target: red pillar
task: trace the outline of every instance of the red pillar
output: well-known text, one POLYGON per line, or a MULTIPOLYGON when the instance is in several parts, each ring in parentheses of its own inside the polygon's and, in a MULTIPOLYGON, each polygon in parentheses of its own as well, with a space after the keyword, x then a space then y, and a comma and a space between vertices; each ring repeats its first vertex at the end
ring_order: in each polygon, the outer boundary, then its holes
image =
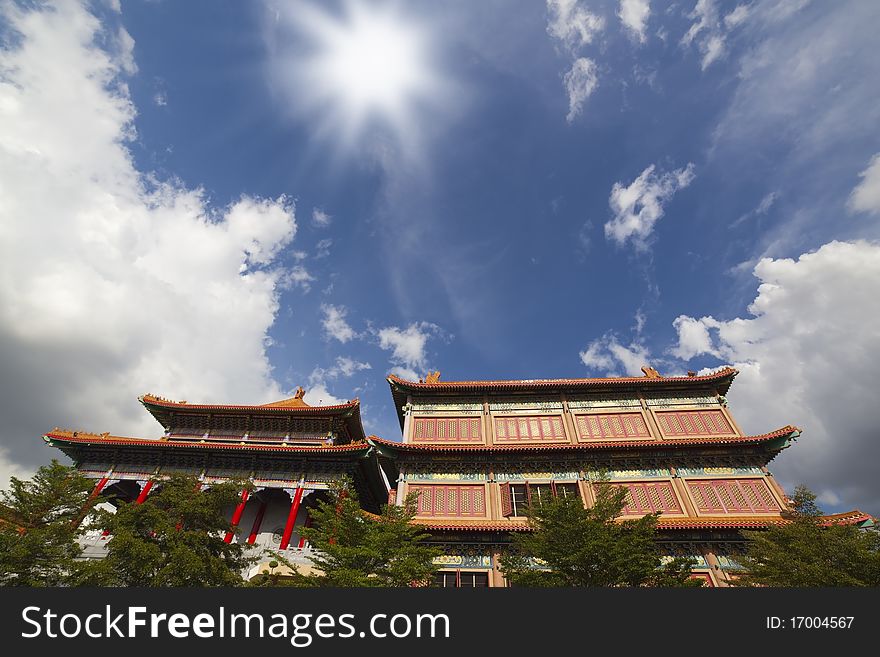
POLYGON ((94 488, 90 496, 90 500, 96 498, 109 481, 109 477, 102 477, 98 482, 94 488))
MULTIPOLYGON (((237 527, 246 505, 248 499, 249 493, 247 489, 244 489, 241 494, 241 501, 234 511, 231 521, 231 524, 233 528, 237 527)), ((235 533, 232 529, 226 533, 224 540, 227 543, 231 543, 235 533)))
POLYGON ((303 491, 303 487, 298 487, 296 490, 282 537, 279 549, 284 551, 288 547, 301 501, 303 491))
POLYGON ((262 501, 255 518, 251 531, 247 540, 247 544, 253 545, 259 532, 260 527, 267 508, 267 501, 262 501))
POLYGON ((145 484, 135 502, 135 504, 140 505, 146 500, 153 485, 153 480, 148 480, 145 484))

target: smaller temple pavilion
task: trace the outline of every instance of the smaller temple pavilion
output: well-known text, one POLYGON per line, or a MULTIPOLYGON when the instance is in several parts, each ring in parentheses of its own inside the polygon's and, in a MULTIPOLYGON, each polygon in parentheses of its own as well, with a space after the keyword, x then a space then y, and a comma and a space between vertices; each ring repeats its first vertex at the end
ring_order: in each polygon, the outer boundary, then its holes
MULTIPOLYGON (((239 506, 229 510, 235 530, 227 535, 226 541, 245 542, 257 548, 285 551, 285 557, 295 562, 308 563, 308 547, 298 531, 310 523, 309 511, 336 480, 348 475, 354 482, 365 509, 376 513, 387 500, 388 485, 362 429, 359 400, 331 406, 310 406, 303 400, 304 390, 300 387, 292 398, 258 406, 193 404, 185 401, 173 401, 149 394, 138 399, 166 431, 161 439, 126 437, 55 428, 43 437, 47 444, 63 451, 83 474, 96 480, 95 494, 114 505, 122 501, 141 503, 160 485, 164 474, 184 473, 198 476, 207 485, 232 479, 249 479, 256 488, 249 494, 244 490, 239 506)), ((107 537, 97 534, 87 537, 85 556, 101 557, 107 537)))

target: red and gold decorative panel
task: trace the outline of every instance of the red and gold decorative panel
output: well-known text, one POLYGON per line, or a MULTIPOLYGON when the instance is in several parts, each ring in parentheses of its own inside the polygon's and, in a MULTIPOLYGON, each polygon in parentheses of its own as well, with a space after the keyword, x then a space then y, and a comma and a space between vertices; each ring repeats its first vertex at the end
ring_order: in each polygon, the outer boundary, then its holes
POLYGON ((698 436, 721 435, 736 435, 734 430, 721 410, 700 410, 698 411, 661 411, 656 413, 657 421, 663 436, 698 436))
POLYGON ((671 482, 667 481, 657 481, 653 482, 634 482, 617 484, 627 489, 627 496, 626 505, 623 511, 623 515, 643 515, 658 512, 677 514, 682 514, 681 506, 674 492, 671 482))
POLYGON ((484 486, 457 485, 411 485, 408 490, 416 493, 418 497, 417 516, 421 517, 432 516, 480 517, 485 517, 486 511, 485 490, 484 486))
POLYGON ((470 417, 446 418, 424 417, 413 418, 412 442, 432 442, 477 443, 482 442, 481 425, 481 417, 477 416, 470 417))
POLYGON ((728 513, 736 514, 745 513, 777 513, 781 510, 779 505, 773 496, 766 482, 762 479, 707 479, 705 480, 687 480, 687 484, 695 503, 698 512, 707 514, 728 513))
POLYGON ((544 416, 521 416, 495 417, 495 438, 497 442, 540 441, 567 441, 562 417, 554 415, 544 416))
POLYGON ((652 437, 641 413, 631 412, 627 413, 606 413, 583 415, 575 415, 578 434, 580 440, 630 439, 647 439, 652 437))

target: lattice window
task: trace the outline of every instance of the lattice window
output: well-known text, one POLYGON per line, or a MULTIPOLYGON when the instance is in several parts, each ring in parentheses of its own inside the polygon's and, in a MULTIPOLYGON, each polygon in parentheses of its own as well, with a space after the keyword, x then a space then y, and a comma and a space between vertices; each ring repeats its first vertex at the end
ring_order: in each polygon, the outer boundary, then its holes
POLYGON ((667 411, 657 412, 656 416, 662 433, 667 436, 696 436, 719 435, 730 435, 735 433, 721 410, 702 410, 700 411, 667 411))
POLYGON ((498 442, 517 441, 547 441, 552 440, 557 441, 566 439, 562 416, 519 416, 517 417, 495 417, 495 437, 498 442))
POLYGON ((624 439, 642 439, 651 437, 649 430, 641 413, 599 413, 601 414, 576 415, 576 421, 579 437, 583 440, 624 439))
POLYGON ((485 490, 483 486, 448 485, 419 485, 410 487, 410 491, 418 494, 417 516, 449 516, 472 517, 484 517, 486 513, 485 490))
POLYGON ((412 442, 482 442, 481 417, 438 418, 429 417, 414 418, 412 433, 412 442))
POLYGON ((559 497, 567 498, 572 497, 581 499, 580 491, 576 482, 522 483, 506 483, 500 484, 501 494, 501 513, 502 517, 519 516, 524 516, 530 507, 538 506, 551 499, 559 497))
POLYGON ((623 511, 623 515, 643 515, 657 512, 682 514, 681 507, 676 497, 671 483, 667 481, 660 481, 656 482, 639 482, 623 483, 619 485, 625 488, 627 492, 626 505, 623 511))
POLYGON ((688 480, 687 484, 696 504, 697 510, 702 513, 775 513, 781 510, 764 480, 760 479, 714 479, 710 480, 688 480))
POLYGON ((480 588, 489 586, 488 572, 470 572, 457 570, 455 571, 438 571, 433 576, 433 586, 447 588, 480 588))

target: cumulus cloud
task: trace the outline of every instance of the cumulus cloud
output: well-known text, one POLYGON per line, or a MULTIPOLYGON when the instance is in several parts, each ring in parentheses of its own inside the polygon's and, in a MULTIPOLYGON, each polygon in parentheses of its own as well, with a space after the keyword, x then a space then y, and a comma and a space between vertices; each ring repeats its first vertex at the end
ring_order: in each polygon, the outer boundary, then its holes
POLYGON ((874 155, 866 169, 859 174, 862 180, 853 190, 848 201, 848 206, 850 210, 855 212, 880 213, 880 153, 874 155))
POLYGON ((686 167, 658 175, 653 164, 648 167, 627 187, 618 182, 614 184, 609 199, 609 205, 614 213, 614 218, 604 225, 606 238, 611 239, 621 247, 628 241, 632 242, 637 251, 645 251, 648 247, 648 240, 656 223, 664 214, 664 204, 669 201, 676 192, 688 186, 695 177, 693 163, 689 163, 686 167))
POLYGON ((344 306, 337 306, 330 304, 321 304, 321 310, 323 314, 322 325, 324 329, 326 337, 334 339, 342 343, 346 343, 355 338, 359 337, 359 334, 353 330, 346 320, 347 310, 344 306))
POLYGON ((301 288, 305 292, 309 292, 311 288, 311 284, 317 280, 317 279, 308 272, 304 266, 300 265, 295 265, 290 271, 285 281, 288 286, 301 288))
POLYGON ((622 23, 632 36, 641 43, 646 43, 646 34, 647 22, 650 15, 650 0, 620 0, 618 15, 622 23))
POLYGON ((759 433, 790 423, 803 427, 804 437, 774 462, 777 473, 788 490, 798 483, 807 484, 831 503, 836 495, 842 505, 880 513, 880 492, 876 484, 876 464, 880 458, 876 426, 876 357, 880 349, 880 244, 865 242, 832 242, 794 259, 761 259, 753 271, 760 282, 756 297, 748 309, 751 316, 722 321, 712 317, 695 318, 683 315, 674 321, 680 340, 672 352, 682 358, 710 355, 732 364, 741 371, 729 395, 732 411, 746 432, 759 433))
POLYGON ((331 405, 343 403, 348 400, 333 395, 329 390, 329 383, 339 379, 350 377, 359 371, 372 369, 370 363, 358 361, 351 358, 341 356, 336 358, 334 365, 328 368, 317 367, 310 373, 308 381, 308 388, 304 397, 306 403, 314 405, 331 405))
POLYGON ((547 32, 554 38, 558 40, 567 48, 573 52, 579 48, 592 42, 593 38, 604 29, 605 21, 601 16, 592 13, 579 4, 577 0, 547 0, 548 19, 547 32))
POLYGON ((312 215, 312 225, 319 228, 324 228, 329 226, 332 222, 332 216, 320 208, 314 208, 312 215))
POLYGON ((641 367, 648 364, 650 359, 647 347, 635 341, 628 345, 622 344, 616 335, 610 332, 599 338, 594 340, 579 354, 581 362, 595 373, 599 373, 609 376, 620 376, 621 372, 626 376, 642 376, 641 367))
POLYGON ((571 68, 564 76, 564 84, 569 98, 569 109, 566 119, 570 124, 581 112, 585 102, 593 92, 598 84, 597 69, 596 63, 586 57, 580 57, 574 61, 571 68))
POLYGON ((2 4, 2 19, 15 38, 5 38, 0 56, 0 223, 0 346, 2 440, 6 464, 0 468, 31 467, 49 458, 38 437, 56 424, 125 434, 158 435, 162 430, 136 402, 137 394, 150 391, 175 398, 211 401, 268 401, 283 396, 272 376, 265 348, 278 308, 278 289, 287 272, 278 264, 279 256, 297 232, 293 204, 284 197, 272 200, 244 196, 225 207, 212 207, 200 190, 160 181, 136 168, 128 145, 135 136, 135 109, 123 77, 134 70, 133 39, 117 26, 105 26, 80 3, 64 2, 52 7, 2 4))
POLYGON ((423 371, 427 369, 427 354, 426 349, 428 340, 433 336, 441 334, 440 328, 433 323, 424 322, 415 322, 404 328, 394 326, 382 328, 376 332, 380 348, 391 352, 390 361, 398 367, 391 371, 411 380, 418 379, 418 371, 423 371))

